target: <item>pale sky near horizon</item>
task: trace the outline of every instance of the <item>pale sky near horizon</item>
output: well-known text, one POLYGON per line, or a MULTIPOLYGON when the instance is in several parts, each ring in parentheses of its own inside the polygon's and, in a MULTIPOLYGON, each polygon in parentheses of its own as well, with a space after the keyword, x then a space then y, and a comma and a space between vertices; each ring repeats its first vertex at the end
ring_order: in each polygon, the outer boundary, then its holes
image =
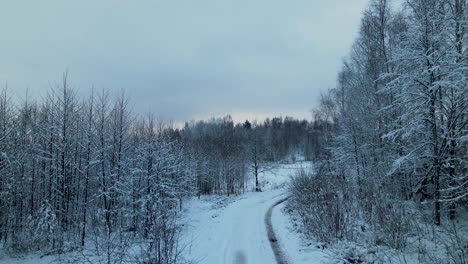
POLYGON ((235 120, 262 119, 267 116, 290 116, 310 119, 310 109, 315 106, 320 93, 334 86, 343 59, 348 53, 357 34, 362 13, 367 6, 369 0, 291 0, 287 1, 263 0, 169 0, 42 0, 16 0, 0 2, 0 84, 7 83, 14 97, 24 97, 26 90, 35 98, 39 98, 60 81, 63 71, 68 70, 70 81, 80 95, 86 95, 91 87, 108 89, 114 96, 122 90, 131 97, 135 112, 143 114, 150 111, 163 118, 178 122, 231 114, 235 120))

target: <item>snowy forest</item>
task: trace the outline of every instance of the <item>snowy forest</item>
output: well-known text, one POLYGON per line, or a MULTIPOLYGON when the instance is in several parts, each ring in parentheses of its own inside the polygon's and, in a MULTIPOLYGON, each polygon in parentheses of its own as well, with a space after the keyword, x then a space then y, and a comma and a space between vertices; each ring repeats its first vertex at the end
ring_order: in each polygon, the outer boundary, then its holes
POLYGON ((317 159, 318 168, 316 173, 301 172, 299 177, 293 179, 291 190, 292 198, 290 205, 300 216, 307 232, 327 242, 340 240, 365 241, 373 245, 380 245, 403 250, 407 245, 410 235, 418 235, 421 241, 420 250, 428 254, 420 259, 420 263, 467 263, 467 240, 459 237, 455 224, 459 220, 466 225, 466 211, 468 203, 467 138, 468 107, 467 56, 467 8, 465 0, 405 0, 403 11, 396 12, 390 9, 390 0, 374 0, 363 15, 359 34, 337 77, 337 86, 322 96, 319 107, 314 110, 314 121, 324 123, 317 159), (445 236, 438 234, 430 224, 445 230, 451 235, 445 236), (438 253, 446 248, 451 255, 436 259, 438 253), (436 244, 431 247, 425 238, 436 244))
MULTIPOLYGON (((390 252, 417 252, 416 263, 468 263, 468 234, 460 231, 467 226, 468 192, 468 88, 467 0, 406 0, 399 11, 392 7, 389 0, 372 0, 362 16, 358 35, 337 76, 336 86, 323 93, 311 116, 311 121, 287 117, 275 117, 260 121, 249 120, 237 123, 229 116, 201 121, 187 121, 182 126, 158 119, 157 113, 139 114, 132 111, 133 100, 124 93, 113 94, 104 89, 93 89, 82 97, 73 83, 73 72, 65 72, 60 80, 40 98, 23 97, 20 101, 12 97, 6 84, 0 91, 0 249, 13 256, 40 251, 42 256, 56 256, 71 253, 64 262, 75 263, 188 263, 183 255, 186 245, 179 242, 184 235, 183 211, 187 201, 215 195, 219 197, 241 196, 247 192, 260 193, 265 191, 262 177, 282 164, 296 163, 298 158, 313 166, 295 170, 287 180, 285 209, 297 231, 307 238, 319 241, 322 248, 351 243, 365 249, 384 248, 390 252)), ((339 263, 392 263, 395 259, 375 260, 361 252, 347 250, 339 263)))

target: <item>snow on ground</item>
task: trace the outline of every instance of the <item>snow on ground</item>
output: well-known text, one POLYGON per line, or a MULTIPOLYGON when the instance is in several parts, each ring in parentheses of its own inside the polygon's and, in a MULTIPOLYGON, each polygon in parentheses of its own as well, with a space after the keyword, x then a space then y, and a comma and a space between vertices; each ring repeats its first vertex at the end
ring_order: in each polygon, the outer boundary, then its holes
POLYGON ((317 243, 307 242, 300 234, 296 232, 292 224, 289 216, 284 211, 285 204, 283 203, 273 209, 272 220, 272 224, 277 237, 278 236, 281 247, 287 256, 285 257, 289 260, 289 264, 304 264, 325 263, 329 262, 328 256, 329 256, 328 252, 320 248, 317 243))
MULTIPOLYGON (((206 197, 199 200, 195 198, 190 201, 186 214, 188 218, 188 225, 183 243, 185 247, 184 256, 189 260, 205 264, 249 264, 271 264, 276 263, 273 252, 267 237, 266 228, 264 220, 266 212, 277 201, 286 196, 284 188, 289 177, 294 174, 295 170, 302 167, 311 166, 306 163, 297 163, 280 166, 271 171, 264 173, 260 178, 262 185, 263 192, 249 192, 231 199, 230 203, 223 208, 213 207, 216 196, 206 197)), ((273 209, 272 220, 274 230, 290 264, 295 263, 323 263, 327 256, 322 250, 311 247, 305 246, 299 234, 294 231, 287 215, 281 210, 282 204, 273 209)))
POLYGON ((46 256, 42 258, 37 254, 27 254, 26 256, 16 257, 12 257, 2 256, 2 254, 0 254, 0 263, 5 264, 44 264, 57 263, 56 257, 54 256, 46 256))
MULTIPOLYGON (((276 165, 270 170, 260 174, 259 179, 262 189, 262 190, 266 191, 275 189, 280 188, 285 188, 291 176, 293 176, 296 174, 297 170, 302 169, 307 170, 312 167, 312 162, 300 161, 299 162, 288 164, 280 164, 276 165)), ((254 190, 255 180, 253 176, 251 176, 251 181, 247 183, 250 188, 246 188, 254 190)))
POLYGON ((264 220, 265 214, 270 206, 277 200, 283 196, 283 190, 278 189, 273 191, 254 193, 253 192, 244 194, 240 198, 223 209, 207 210, 203 210, 210 207, 203 201, 197 205, 193 202, 188 214, 191 215, 190 227, 187 229, 186 236, 189 240, 185 241, 186 249, 185 254, 186 258, 203 264, 244 263, 269 264, 275 263, 275 259, 267 237, 264 220))

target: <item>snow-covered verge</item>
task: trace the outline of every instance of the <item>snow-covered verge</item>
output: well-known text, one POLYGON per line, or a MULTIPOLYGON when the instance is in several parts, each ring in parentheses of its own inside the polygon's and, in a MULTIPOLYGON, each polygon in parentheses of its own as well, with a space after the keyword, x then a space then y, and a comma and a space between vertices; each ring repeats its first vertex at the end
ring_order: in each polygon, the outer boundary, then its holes
POLYGON ((42 257, 38 254, 29 254, 15 257, 6 255, 5 252, 0 252, 0 263, 9 264, 43 264, 56 263, 57 256, 48 256, 42 257))
POLYGON ((361 263, 365 264, 388 263, 416 264, 423 263, 431 264, 435 263, 439 264, 452 263, 463 264, 468 263, 467 255, 468 253, 468 218, 466 213, 456 221, 449 223, 444 227, 435 227, 430 223, 422 223, 420 219, 417 219, 419 227, 406 235, 407 247, 396 250, 382 245, 378 246, 370 245, 364 242, 358 243, 351 241, 342 241, 330 246, 331 253, 329 263, 334 264, 361 263))
POLYGON ((272 215, 272 222, 273 228, 279 240, 280 245, 287 256, 286 257, 289 261, 289 263, 297 264, 328 263, 331 254, 330 250, 324 249, 323 248, 321 243, 317 243, 311 240, 306 239, 298 230, 294 225, 298 225, 293 222, 290 216, 286 211, 284 202, 275 208, 272 215))
MULTIPOLYGON (((330 256, 327 263, 339 264, 354 263, 418 263, 439 264, 444 263, 465 264, 468 260, 468 214, 460 208, 455 220, 449 220, 447 216, 442 218, 442 225, 438 226, 434 225, 430 203, 399 200, 390 198, 369 201, 356 199, 356 194, 361 192, 348 183, 339 178, 318 173, 299 171, 290 186, 291 197, 286 205, 287 211, 291 218, 295 230, 303 232, 305 237, 311 241, 307 243, 309 249, 316 247, 326 247, 330 256), (324 242, 318 243, 313 240, 324 242)), ((371 196, 375 199, 379 196, 371 196)))
POLYGON ((145 256, 145 248, 143 242, 135 242, 131 244, 127 244, 125 248, 119 249, 114 249, 114 251, 120 250, 124 253, 121 254, 119 259, 115 258, 108 260, 103 252, 98 250, 103 250, 96 248, 96 243, 103 243, 102 240, 98 241, 93 241, 88 239, 84 250, 76 250, 58 254, 47 254, 42 251, 31 252, 27 253, 10 253, 0 250, 0 264, 43 264, 60 263, 79 264, 83 263, 94 264, 108 263, 119 264, 142 263, 142 260, 145 256))

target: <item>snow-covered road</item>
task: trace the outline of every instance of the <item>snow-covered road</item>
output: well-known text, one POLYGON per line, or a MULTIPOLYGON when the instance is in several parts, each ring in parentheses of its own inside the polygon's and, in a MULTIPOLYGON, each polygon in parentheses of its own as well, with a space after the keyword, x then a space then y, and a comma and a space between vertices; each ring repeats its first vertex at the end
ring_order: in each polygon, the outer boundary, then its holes
MULTIPOLYGON (((223 209, 211 210, 211 214, 196 214, 191 224, 194 228, 189 231, 192 240, 187 249, 188 255, 190 258, 205 264, 246 264, 250 263, 261 264, 270 264, 277 263, 268 239, 264 220, 267 210, 278 200, 284 196, 282 190, 274 190, 265 192, 244 194, 240 199, 233 202, 223 209)), ((206 208, 191 208, 195 210, 206 210, 206 208)))
MULTIPOLYGON (((187 204, 185 213, 188 224, 183 237, 183 243, 185 247, 183 255, 186 259, 202 264, 273 264, 277 263, 268 238, 265 220, 265 216, 271 206, 287 196, 285 184, 298 168, 306 168, 311 165, 305 162, 280 166, 274 170, 261 176, 263 192, 248 192, 236 197, 212 196, 204 196, 200 199, 194 198, 187 204)), ((295 231, 288 215, 283 212, 284 203, 274 207, 271 217, 271 222, 278 241, 278 245, 281 249, 288 264, 302 264, 325 263, 328 255, 322 250, 317 248, 310 242, 305 242, 299 233, 295 231)), ((252 182, 250 189, 254 189, 252 182)))

